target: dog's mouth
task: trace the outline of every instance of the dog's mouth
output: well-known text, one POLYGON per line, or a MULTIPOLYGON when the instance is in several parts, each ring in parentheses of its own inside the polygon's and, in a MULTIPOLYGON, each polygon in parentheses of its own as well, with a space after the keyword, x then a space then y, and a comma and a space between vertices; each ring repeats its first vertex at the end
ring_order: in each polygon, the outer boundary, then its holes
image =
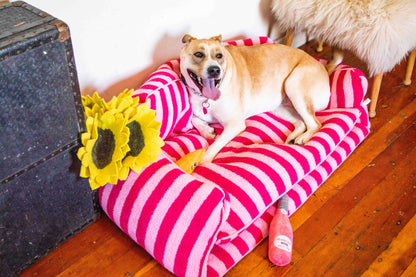
POLYGON ((190 77, 195 84, 197 86, 204 97, 214 100, 217 100, 220 96, 221 92, 219 91, 219 87, 221 80, 221 78, 217 79, 211 78, 202 79, 202 78, 197 76, 195 73, 188 69, 187 71, 190 77))

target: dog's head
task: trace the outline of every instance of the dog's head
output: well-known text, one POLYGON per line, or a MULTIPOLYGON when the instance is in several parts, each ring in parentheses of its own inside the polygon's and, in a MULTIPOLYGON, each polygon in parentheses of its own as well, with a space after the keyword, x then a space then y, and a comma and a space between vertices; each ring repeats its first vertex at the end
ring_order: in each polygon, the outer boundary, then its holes
POLYGON ((225 50, 222 44, 222 40, 221 35, 207 39, 197 39, 189 35, 185 35, 182 40, 184 44, 180 56, 181 60, 180 65, 181 73, 185 82, 193 91, 198 93, 209 99, 216 100, 220 97, 221 93, 219 89, 222 79, 224 76, 224 70, 226 63, 225 54, 226 56, 225 50))

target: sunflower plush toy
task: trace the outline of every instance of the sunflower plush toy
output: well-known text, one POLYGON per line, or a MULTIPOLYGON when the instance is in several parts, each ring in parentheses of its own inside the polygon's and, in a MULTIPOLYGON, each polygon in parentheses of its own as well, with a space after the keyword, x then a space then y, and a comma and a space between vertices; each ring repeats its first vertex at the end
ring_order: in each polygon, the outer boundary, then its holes
POLYGON ((161 124, 156 121, 155 111, 150 109, 147 103, 138 104, 139 99, 132 97, 133 90, 126 90, 115 98, 114 96, 110 102, 106 102, 96 93, 92 96, 81 97, 85 111, 87 131, 81 135, 82 146, 78 151, 78 157, 82 163, 80 177, 89 178, 90 185, 93 190, 108 183, 117 184, 118 180, 125 180, 130 170, 139 173, 142 168, 157 160, 157 156, 162 153, 161 148, 164 144, 160 136, 159 128, 161 124))

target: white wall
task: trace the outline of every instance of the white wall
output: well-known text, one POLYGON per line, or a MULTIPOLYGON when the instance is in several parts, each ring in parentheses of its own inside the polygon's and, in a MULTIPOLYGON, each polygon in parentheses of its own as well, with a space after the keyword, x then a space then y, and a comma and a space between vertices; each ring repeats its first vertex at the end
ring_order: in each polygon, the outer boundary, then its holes
POLYGON ((83 94, 91 93, 97 91, 106 98, 119 93, 125 88, 135 88, 144 82, 145 78, 161 64, 166 61, 179 56, 182 36, 187 33, 197 37, 209 37, 222 34, 224 39, 228 39, 267 35, 269 6, 270 0, 138 0, 125 0, 121 1, 107 0, 25 0, 30 4, 64 21, 69 25, 74 49, 79 80, 83 94))

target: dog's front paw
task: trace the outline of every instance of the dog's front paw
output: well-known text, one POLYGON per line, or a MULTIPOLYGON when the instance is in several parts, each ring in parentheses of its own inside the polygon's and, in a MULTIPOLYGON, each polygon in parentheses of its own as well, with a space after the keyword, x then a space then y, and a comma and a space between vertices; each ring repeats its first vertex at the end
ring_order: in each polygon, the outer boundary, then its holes
POLYGON ((209 163, 212 162, 213 158, 209 157, 208 157, 205 155, 202 159, 200 163, 201 164, 209 163))
POLYGON ((213 139, 216 137, 216 133, 214 128, 213 128, 207 123, 199 118, 195 116, 192 119, 192 123, 194 126, 203 137, 207 139, 213 139))
POLYGON ((216 135, 217 135, 215 129, 207 125, 203 128, 199 130, 200 133, 204 138, 209 139, 215 139, 216 135))
POLYGON ((208 148, 201 160, 200 164, 207 163, 211 163, 217 154, 217 150, 216 152, 212 147, 208 147, 208 148))

